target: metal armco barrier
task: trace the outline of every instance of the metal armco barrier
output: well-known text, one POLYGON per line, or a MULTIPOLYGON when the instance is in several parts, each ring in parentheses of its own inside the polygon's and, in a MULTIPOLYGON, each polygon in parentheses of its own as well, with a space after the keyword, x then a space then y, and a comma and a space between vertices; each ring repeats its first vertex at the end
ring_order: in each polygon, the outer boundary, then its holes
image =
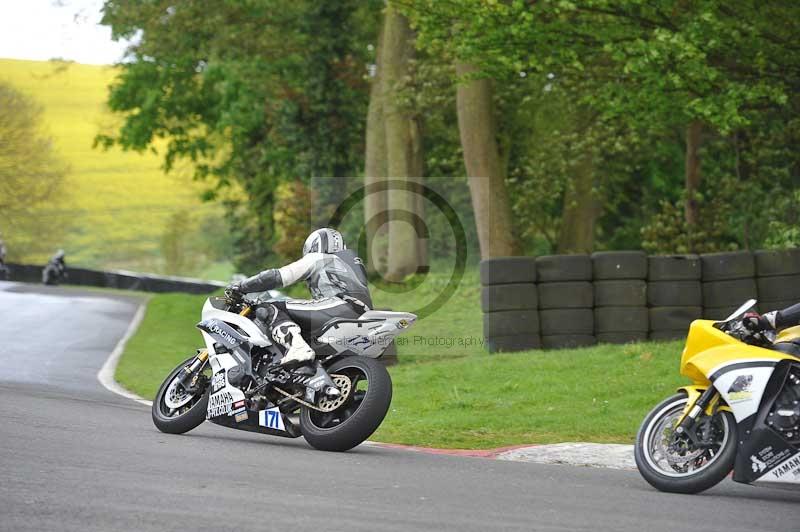
POLYGON ((784 308, 800 301, 800 249, 743 251, 695 255, 646 256, 642 251, 597 252, 591 255, 557 255, 538 257, 503 257, 481 261, 481 303, 486 344, 490 352, 573 347, 598 343, 624 343, 649 339, 664 340, 685 338, 690 322, 697 318, 722 319, 748 298, 759 298, 758 309, 763 312, 784 308))
MULTIPOLYGON (((102 271, 83 268, 76 268, 67 266, 67 272, 68 276, 64 284, 144 291, 161 293, 166 292, 175 292, 195 294, 208 294, 226 286, 226 283, 178 277, 152 275, 126 271, 102 271)), ((33 283, 41 283, 43 266, 19 264, 7 264, 10 271, 9 281, 33 283)))

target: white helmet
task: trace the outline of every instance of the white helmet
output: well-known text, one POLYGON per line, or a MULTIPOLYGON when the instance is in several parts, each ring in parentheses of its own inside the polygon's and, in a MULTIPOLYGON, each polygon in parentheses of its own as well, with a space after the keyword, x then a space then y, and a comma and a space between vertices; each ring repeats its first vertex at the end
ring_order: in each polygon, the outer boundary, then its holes
POLYGON ((325 253, 335 253, 347 249, 342 236, 337 230, 329 228, 323 228, 315 231, 310 234, 305 241, 303 248, 303 255, 314 252, 325 253))

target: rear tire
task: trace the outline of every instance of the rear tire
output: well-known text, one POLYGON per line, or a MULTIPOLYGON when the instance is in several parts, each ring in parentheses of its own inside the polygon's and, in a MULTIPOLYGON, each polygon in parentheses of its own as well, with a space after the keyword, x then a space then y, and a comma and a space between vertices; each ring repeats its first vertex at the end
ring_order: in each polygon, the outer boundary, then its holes
MULTIPOLYGON (((688 494, 698 493, 714 486, 724 479, 733 468, 737 447, 737 438, 736 423, 733 415, 726 411, 718 411, 713 419, 715 433, 721 439, 719 447, 714 450, 700 451, 696 458, 687 459, 684 463, 699 467, 693 471, 681 471, 666 464, 656 456, 656 451, 663 453, 663 442, 671 438, 658 429, 672 430, 670 421, 675 422, 688 401, 686 393, 680 393, 661 402, 646 416, 637 435, 634 451, 636 465, 644 479, 660 491, 688 494), (660 441, 662 449, 655 449, 660 441)), ((671 457, 679 460, 699 451, 689 444, 677 452, 673 451, 671 457), (685 451, 685 455, 680 455, 680 451, 685 451)))
POLYGON ((171 383, 184 367, 195 359, 194 355, 181 363, 169 374, 160 387, 153 401, 151 412, 153 422, 160 431, 172 434, 182 434, 195 428, 205 421, 209 395, 209 387, 206 387, 201 396, 192 398, 187 405, 189 408, 184 410, 178 409, 177 415, 169 415, 170 410, 165 401, 165 395, 171 383))
POLYGON ((367 391, 361 396, 355 384, 352 388, 349 397, 342 406, 332 412, 332 416, 346 417, 337 423, 335 419, 323 423, 328 416, 306 407, 301 408, 300 423, 302 434, 311 446, 320 450, 341 452, 346 451, 362 443, 380 426, 389 408, 392 397, 392 383, 388 371, 378 360, 359 356, 349 356, 336 361, 326 369, 329 374, 362 375, 368 383, 367 391))

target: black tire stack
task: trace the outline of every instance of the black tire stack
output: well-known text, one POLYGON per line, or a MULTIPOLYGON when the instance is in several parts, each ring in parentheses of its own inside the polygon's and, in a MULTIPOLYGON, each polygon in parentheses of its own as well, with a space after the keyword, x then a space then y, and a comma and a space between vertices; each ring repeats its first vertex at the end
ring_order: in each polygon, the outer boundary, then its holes
POLYGON ((652 256, 648 258, 648 299, 650 331, 649 338, 653 340, 667 340, 685 338, 692 321, 701 317, 703 312, 703 294, 701 281, 702 265, 699 255, 674 255, 672 256, 652 256))
POLYGON ((768 250, 756 251, 754 254, 757 278, 758 308, 763 312, 774 310, 780 310, 800 302, 800 249, 775 250, 768 250))
POLYGON ((542 346, 546 349, 587 346, 595 344, 593 306, 594 295, 591 281, 592 277, 592 264, 589 255, 552 255, 536 258, 539 299, 539 311, 542 346))
POLYGON ((648 263, 646 253, 638 251, 624 251, 620 252, 596 252, 591 256, 593 270, 595 303, 594 313, 595 333, 598 342, 619 344, 646 340, 648 335, 647 287, 646 283, 648 263))
POLYGON ((483 330, 488 352, 517 351, 541 347, 539 328, 538 302, 536 282, 536 262, 534 257, 504 257, 484 260, 480 262, 481 294, 481 306, 483 313, 483 330))
POLYGON ((736 251, 701 255, 703 288, 703 318, 717 320, 724 319, 732 312, 748 299, 757 297, 757 287, 755 279, 755 261, 752 251, 736 251))

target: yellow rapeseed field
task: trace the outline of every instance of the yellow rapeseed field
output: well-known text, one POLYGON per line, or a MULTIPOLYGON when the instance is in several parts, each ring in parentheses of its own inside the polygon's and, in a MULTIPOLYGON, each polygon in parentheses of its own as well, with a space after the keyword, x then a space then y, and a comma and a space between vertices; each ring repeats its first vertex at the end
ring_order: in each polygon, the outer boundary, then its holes
MULTIPOLYGON (((109 131, 121 121, 106 108, 107 87, 115 75, 114 67, 58 62, 0 59, 0 77, 32 97, 42 106, 45 131, 52 136, 58 152, 70 167, 66 180, 68 192, 63 201, 39 210, 38 215, 51 218, 55 224, 68 220, 70 229, 62 245, 71 264, 98 267, 116 267, 154 271, 163 271, 160 242, 173 217, 182 212, 189 214, 191 231, 198 232, 203 219, 220 216, 220 207, 204 203, 198 198, 206 185, 192 181, 190 167, 179 168, 166 175, 161 169, 161 156, 153 153, 125 152, 117 148, 107 151, 92 147, 95 135, 101 131, 109 131)), ((46 258, 44 250, 31 254, 19 249, 11 249, 12 257, 38 262, 46 258)), ((11 235, 5 237, 13 243, 11 235)))

